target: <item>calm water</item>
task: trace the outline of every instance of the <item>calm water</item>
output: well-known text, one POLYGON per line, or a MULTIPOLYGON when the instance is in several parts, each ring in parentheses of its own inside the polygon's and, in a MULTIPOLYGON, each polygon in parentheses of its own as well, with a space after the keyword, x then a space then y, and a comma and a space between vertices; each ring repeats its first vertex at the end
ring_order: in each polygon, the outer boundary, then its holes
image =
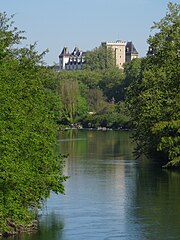
POLYGON ((136 160, 132 154, 133 150, 133 146, 128 132, 118 132, 110 131, 106 132, 94 131, 75 130, 61 133, 59 137, 59 146, 61 153, 70 153, 66 164, 65 173, 71 177, 66 183, 66 195, 53 195, 48 199, 44 208, 40 214, 40 224, 39 231, 35 234, 18 237, 14 239, 27 240, 112 240, 116 239, 125 240, 155 240, 180 239, 180 174, 177 172, 170 172, 163 170, 156 164, 149 163, 147 160, 136 160))

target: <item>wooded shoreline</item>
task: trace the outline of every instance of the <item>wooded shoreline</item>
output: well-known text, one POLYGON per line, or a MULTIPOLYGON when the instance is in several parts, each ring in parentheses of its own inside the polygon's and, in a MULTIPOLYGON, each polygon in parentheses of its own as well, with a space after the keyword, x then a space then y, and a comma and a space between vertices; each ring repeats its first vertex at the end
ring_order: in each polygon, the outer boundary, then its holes
POLYGON ((26 233, 32 233, 38 230, 38 222, 39 221, 35 220, 34 219, 32 223, 27 225, 19 224, 19 225, 14 223, 12 220, 13 219, 7 219, 7 225, 9 229, 9 231, 8 232, 0 233, 0 238, 5 237, 3 238, 7 238, 15 235, 26 233))

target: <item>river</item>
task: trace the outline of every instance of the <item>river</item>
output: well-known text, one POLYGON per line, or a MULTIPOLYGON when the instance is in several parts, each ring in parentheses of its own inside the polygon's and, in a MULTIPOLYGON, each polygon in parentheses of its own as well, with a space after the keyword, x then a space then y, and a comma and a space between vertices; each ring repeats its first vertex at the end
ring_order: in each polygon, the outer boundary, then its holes
POLYGON ((65 173, 70 177, 65 184, 66 191, 65 195, 57 195, 52 193, 40 212, 39 219, 40 223, 38 232, 29 235, 27 234, 12 238, 18 240, 119 240, 155 240, 180 239, 180 173, 162 170, 158 164, 143 158, 136 160, 133 154, 133 146, 129 132, 123 131, 117 131, 70 130, 59 133, 58 147, 61 153, 69 155, 66 161, 65 173))

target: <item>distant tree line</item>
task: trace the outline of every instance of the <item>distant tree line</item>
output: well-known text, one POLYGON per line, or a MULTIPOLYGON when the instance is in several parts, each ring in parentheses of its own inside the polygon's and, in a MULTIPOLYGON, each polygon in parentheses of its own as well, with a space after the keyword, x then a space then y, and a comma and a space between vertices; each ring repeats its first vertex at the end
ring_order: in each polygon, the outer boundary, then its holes
POLYGON ((78 124, 83 126, 81 127, 92 128, 103 127, 114 128, 118 128, 127 127, 128 123, 128 117, 125 110, 124 101, 123 83, 124 73, 114 66, 114 67, 107 69, 92 71, 88 70, 76 71, 63 71, 57 74, 58 81, 57 82, 57 87, 61 100, 62 112, 61 110, 62 115, 58 122, 61 125, 69 125, 78 124))

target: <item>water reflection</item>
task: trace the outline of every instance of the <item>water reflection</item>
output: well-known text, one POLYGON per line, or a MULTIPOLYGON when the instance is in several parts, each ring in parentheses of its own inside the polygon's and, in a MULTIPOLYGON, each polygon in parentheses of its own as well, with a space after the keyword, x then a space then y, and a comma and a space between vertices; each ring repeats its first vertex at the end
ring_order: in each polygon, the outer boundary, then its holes
POLYGON ((180 220, 180 175, 178 172, 163 171, 156 165, 150 165, 150 166, 138 169, 138 174, 136 178, 136 190, 132 199, 131 208, 131 212, 127 213, 128 217, 130 213, 130 215, 136 218, 138 223, 142 224, 142 230, 144 233, 145 239, 180 239, 180 230, 179 226, 180 220))
POLYGON ((20 236, 16 236, 8 238, 8 240, 35 240, 33 239, 40 240, 54 240, 61 239, 62 234, 62 230, 64 227, 64 222, 60 216, 55 214, 56 213, 52 212, 47 215, 44 212, 43 216, 39 217, 39 226, 38 231, 34 232, 28 234, 28 233, 21 234, 20 236))
POLYGON ((111 240, 115 239, 128 240, 151 240, 180 239, 180 231, 179 227, 180 217, 180 174, 175 172, 162 171, 159 166, 144 159, 137 161, 132 154, 133 150, 129 132, 115 132, 111 131, 107 132, 87 131, 67 131, 59 134, 59 147, 62 154, 69 153, 65 171, 71 177, 66 183, 66 195, 57 195, 53 194, 47 201, 47 208, 43 210, 40 219, 40 224, 38 233, 30 235, 25 235, 14 239, 27 240, 111 240))

